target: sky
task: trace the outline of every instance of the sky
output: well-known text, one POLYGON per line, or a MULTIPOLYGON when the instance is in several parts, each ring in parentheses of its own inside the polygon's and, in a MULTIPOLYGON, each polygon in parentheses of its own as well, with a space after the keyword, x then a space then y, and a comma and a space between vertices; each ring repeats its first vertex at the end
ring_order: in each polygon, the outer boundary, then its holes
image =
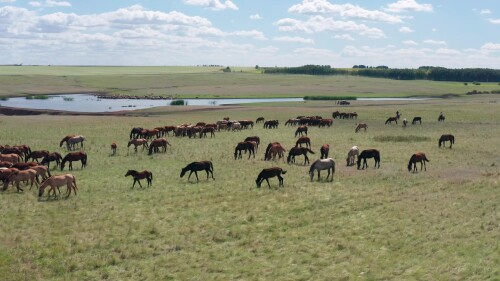
POLYGON ((452 68, 500 68, 500 0, 349 0, 345 1, 323 0, 94 0, 39 0, 35 1, 15 0, 0 0, 0 64, 49 65, 174 65, 272 66, 298 66, 308 64, 330 65, 334 67, 351 67, 355 65, 379 66, 384 65, 393 68, 415 68, 421 66, 440 66, 452 68))

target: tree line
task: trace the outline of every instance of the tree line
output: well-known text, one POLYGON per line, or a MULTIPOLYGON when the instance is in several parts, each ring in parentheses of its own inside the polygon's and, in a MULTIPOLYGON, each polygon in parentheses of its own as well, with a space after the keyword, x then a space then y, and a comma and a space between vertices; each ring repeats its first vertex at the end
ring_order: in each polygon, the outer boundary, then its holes
POLYGON ((445 81, 474 82, 472 81, 487 82, 500 82, 500 70, 483 68, 474 68, 452 69, 442 67, 422 66, 417 69, 410 69, 388 68, 387 66, 367 67, 363 66, 349 69, 345 68, 333 68, 328 65, 305 65, 297 67, 281 67, 263 68, 265 74, 294 74, 317 75, 347 75, 360 76, 401 80, 422 80, 445 81))

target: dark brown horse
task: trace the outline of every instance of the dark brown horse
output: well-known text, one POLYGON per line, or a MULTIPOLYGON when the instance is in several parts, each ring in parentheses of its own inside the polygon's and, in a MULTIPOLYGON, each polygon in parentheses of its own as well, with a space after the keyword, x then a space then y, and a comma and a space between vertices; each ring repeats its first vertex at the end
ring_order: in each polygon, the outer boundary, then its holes
POLYGON ((295 145, 296 147, 300 145, 301 148, 302 144, 304 144, 307 146, 305 147, 311 148, 311 143, 310 138, 306 137, 299 137, 297 141, 296 140, 296 145, 295 145))
POLYGON ((329 150, 329 144, 323 144, 321 148, 320 149, 321 156, 320 159, 324 159, 328 158, 329 150))
POLYGON ((438 122, 444 122, 445 121, 445 117, 443 113, 441 113, 438 118, 438 122))
POLYGON ((244 142, 245 140, 245 142, 248 141, 252 141, 256 142, 257 146, 257 149, 260 144, 260 138, 257 136, 252 136, 250 137, 245 138, 244 142))
POLYGON ((421 126, 422 118, 420 117, 414 117, 412 121, 412 125, 416 125, 416 124, 418 121, 421 126))
POLYGON ((188 181, 189 181, 191 174, 194 172, 197 179, 197 182, 199 182, 199 177, 198 179, 197 171, 200 171, 205 170, 207 175, 207 181, 209 178, 209 172, 214 180, 215 180, 213 174, 213 165, 211 161, 201 161, 197 162, 193 162, 187 165, 186 167, 182 168, 180 176, 182 178, 188 170, 190 173, 188 177, 188 181))
POLYGON ((125 177, 130 176, 132 176, 134 180, 132 187, 133 189, 134 187, 136 182, 140 184, 139 185, 142 189, 143 188, 141 183, 140 182, 140 180, 145 179, 147 180, 147 185, 148 187, 152 185, 153 177, 153 175, 151 171, 145 170, 140 172, 135 170, 128 170, 126 174, 125 173, 125 177))
POLYGON ((308 127, 304 125, 303 126, 299 126, 296 130, 295 133, 295 137, 299 136, 298 135, 302 136, 304 132, 307 137, 308 129, 308 127))
POLYGON ((160 150, 161 147, 165 153, 167 149, 167 145, 172 145, 164 138, 159 138, 154 140, 149 144, 149 150, 148 155, 151 155, 153 152, 158 153, 160 150))
POLYGON ((114 141, 111 145, 112 155, 115 155, 116 154, 117 146, 117 145, 114 141))
POLYGON ((215 128, 213 127, 203 127, 200 133, 199 134, 200 138, 204 137, 207 138, 207 133, 210 133, 211 138, 214 137, 215 137, 215 128))
POLYGON ((277 155, 278 157, 278 159, 283 158, 283 163, 284 161, 284 152, 286 152, 286 149, 278 142, 273 142, 275 143, 270 143, 266 149, 265 156, 264 160, 275 160, 276 158, 277 155))
POLYGON ((281 175, 286 173, 287 171, 284 170, 278 167, 271 167, 273 168, 264 169, 260 172, 256 181, 257 188, 261 188, 261 184, 265 179, 268 184, 268 187, 271 188, 268 179, 274 177, 278 177, 279 181, 279 186, 284 186, 284 179, 281 175))
POLYGON ((422 170, 422 166, 423 166, 425 171, 426 171, 426 166, 425 162, 429 162, 431 161, 427 159, 425 153, 419 152, 412 155, 408 164, 408 171, 411 172, 412 170, 412 164, 413 166, 413 171, 416 172, 417 172, 417 162, 420 162, 421 166, 420 172, 422 170))
POLYGON ((361 161, 363 160, 363 164, 362 169, 366 168, 364 167, 368 168, 368 167, 366 159, 373 158, 374 158, 375 162, 375 166, 376 168, 378 164, 378 168, 380 168, 380 153, 378 150, 374 149, 370 149, 366 150, 363 150, 359 156, 358 155, 357 165, 357 169, 359 170, 361 165, 361 161))
POLYGON ((255 148, 253 143, 249 141, 245 141, 243 142, 239 142, 235 148, 234 156, 235 160, 237 159, 241 159, 242 157, 242 151, 245 151, 245 154, 248 150, 249 154, 248 159, 250 159, 252 153, 255 159, 255 148))
POLYGON ((129 139, 139 138, 143 129, 142 127, 136 127, 132 128, 132 129, 130 133, 129 139))
POLYGON ((263 117, 259 117, 257 118, 255 123, 258 124, 259 123, 263 123, 265 120, 265 118, 263 117))
POLYGON ((62 147, 65 142, 66 142, 70 139, 78 135, 68 135, 64 137, 60 142, 60 147, 62 147))
POLYGON ((450 147, 448 148, 451 148, 455 141, 455 139, 454 135, 448 134, 444 134, 446 135, 442 135, 439 140, 439 147, 441 147, 441 145, 445 146, 445 142, 448 141, 450 141, 450 147))
POLYGON ((26 157, 26 161, 30 161, 28 160, 31 159, 37 162, 39 162, 38 159, 43 158, 49 155, 49 151, 45 150, 42 150, 38 151, 33 151, 26 157))
POLYGON ((307 155, 308 152, 314 154, 315 154, 312 150, 306 147, 294 147, 290 149, 287 159, 287 163, 289 164, 291 163, 295 163, 295 156, 304 155, 305 159, 304 161, 304 165, 307 165, 305 164, 309 163, 309 159, 307 155))
POLYGON ((82 169, 86 166, 87 162, 87 154, 84 152, 70 152, 62 159, 61 166, 61 171, 63 171, 66 162, 69 162, 69 170, 72 170, 72 162, 75 161, 81 161, 82 165, 81 167, 82 169))
POLYGON ((50 162, 55 161, 56 163, 56 164, 55 168, 59 167, 62 160, 62 155, 57 152, 49 153, 49 154, 43 158, 40 164, 43 165, 47 165, 50 169, 50 162))
POLYGON ((397 125, 397 122, 398 118, 396 117, 390 117, 386 120, 385 124, 392 124, 393 120, 397 125))
POLYGON ((364 129, 366 133, 367 128, 368 128, 367 124, 363 123, 359 123, 361 124, 358 124, 355 130, 355 133, 359 132, 362 129, 364 129))

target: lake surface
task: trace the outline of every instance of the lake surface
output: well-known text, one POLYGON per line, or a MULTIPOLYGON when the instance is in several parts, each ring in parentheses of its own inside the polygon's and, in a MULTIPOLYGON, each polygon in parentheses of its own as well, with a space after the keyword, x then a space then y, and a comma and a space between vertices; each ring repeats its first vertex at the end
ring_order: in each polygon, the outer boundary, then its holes
MULTIPOLYGON (((93 95, 87 94, 72 94, 70 95, 61 95, 49 96, 49 98, 44 100, 38 99, 26 99, 25 97, 11 98, 5 101, 0 101, 0 105, 8 107, 34 109, 41 109, 56 110, 78 112, 109 112, 127 110, 133 110, 164 106, 170 106, 171 100, 123 99, 101 99, 93 95)), ((188 105, 209 106, 214 106, 265 102, 297 102, 304 101, 303 98, 260 98, 258 99, 184 99, 188 105)), ((427 98, 360 98, 357 100, 379 100, 383 101, 408 100, 424 100, 427 98)))

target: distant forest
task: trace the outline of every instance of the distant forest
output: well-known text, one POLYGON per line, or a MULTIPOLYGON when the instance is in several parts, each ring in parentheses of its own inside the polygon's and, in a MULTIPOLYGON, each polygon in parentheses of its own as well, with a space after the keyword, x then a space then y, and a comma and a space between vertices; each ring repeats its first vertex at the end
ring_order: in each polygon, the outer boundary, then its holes
POLYGON ((361 76, 402 80, 422 80, 445 81, 472 82, 500 82, 500 70, 492 69, 478 68, 451 69, 442 67, 422 66, 417 69, 392 69, 386 66, 368 67, 361 65, 355 65, 352 69, 340 68, 333 68, 328 65, 305 65, 298 67, 270 67, 262 68, 266 74, 295 74, 318 75, 346 75, 361 76))

